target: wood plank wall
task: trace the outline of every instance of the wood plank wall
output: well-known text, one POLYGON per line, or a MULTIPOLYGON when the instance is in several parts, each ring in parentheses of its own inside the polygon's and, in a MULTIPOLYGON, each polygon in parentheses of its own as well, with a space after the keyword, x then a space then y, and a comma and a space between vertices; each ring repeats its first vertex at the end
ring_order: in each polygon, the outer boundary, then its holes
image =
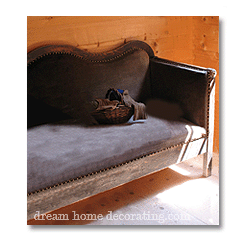
POLYGON ((215 16, 216 17, 211 16, 207 17, 193 17, 193 48, 192 52, 193 56, 193 60, 192 63, 199 66, 214 68, 217 72, 216 80, 215 103, 215 113, 214 136, 214 152, 219 152, 219 17, 215 16))
POLYGON ((95 16, 91 17, 87 16, 83 17, 79 16, 75 17, 45 16, 33 16, 27 18, 27 49, 30 51, 39 46, 50 44, 70 44, 89 51, 94 52, 107 51, 132 39, 142 40, 148 43, 153 49, 156 55, 164 58, 181 62, 206 67, 216 68, 217 74, 215 125, 214 151, 219 152, 219 49, 218 45, 219 31, 219 17, 198 17, 178 16, 160 17, 156 16, 152 17, 132 16, 95 16))

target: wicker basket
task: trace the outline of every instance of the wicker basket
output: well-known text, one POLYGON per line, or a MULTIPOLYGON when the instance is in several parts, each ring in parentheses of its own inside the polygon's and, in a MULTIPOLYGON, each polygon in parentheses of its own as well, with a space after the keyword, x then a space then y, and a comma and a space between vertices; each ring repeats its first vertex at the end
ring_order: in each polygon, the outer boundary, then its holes
POLYGON ((99 124, 119 124, 127 122, 131 117, 133 114, 133 107, 128 107, 124 105, 119 105, 114 109, 107 109, 93 112, 92 115, 96 120, 99 124))

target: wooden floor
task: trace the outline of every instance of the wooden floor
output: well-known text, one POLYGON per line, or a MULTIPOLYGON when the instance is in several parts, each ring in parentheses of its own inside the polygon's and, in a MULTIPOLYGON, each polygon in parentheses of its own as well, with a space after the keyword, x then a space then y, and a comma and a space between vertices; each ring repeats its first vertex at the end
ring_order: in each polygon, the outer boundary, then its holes
POLYGON ((44 216, 39 216, 39 220, 32 220, 28 221, 28 225, 219 225, 219 174, 218 170, 219 160, 219 156, 215 153, 214 160, 213 175, 205 179, 202 175, 202 156, 196 158, 160 171, 129 183, 68 206, 54 211, 44 216))

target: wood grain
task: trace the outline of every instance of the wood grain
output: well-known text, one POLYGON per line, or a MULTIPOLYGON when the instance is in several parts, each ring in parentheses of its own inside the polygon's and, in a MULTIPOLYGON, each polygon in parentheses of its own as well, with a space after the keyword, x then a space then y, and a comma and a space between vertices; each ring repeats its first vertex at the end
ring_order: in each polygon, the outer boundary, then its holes
POLYGON ((162 169, 168 166, 177 162, 182 146, 180 145, 161 152, 150 155, 130 162, 118 167, 98 173, 98 178, 96 174, 68 183, 34 194, 28 196, 27 201, 27 220, 32 219, 37 211, 43 214, 84 199, 134 180, 151 173, 162 169))
MULTIPOLYGON (((164 17, 118 16, 109 17, 101 16, 85 17, 35 16, 27 18, 27 50, 30 51, 40 46, 52 44, 63 44, 74 45, 81 49, 93 52, 109 51, 133 39, 144 41, 150 45, 154 51, 155 55, 171 60, 200 66, 213 68, 217 71, 215 97, 214 134, 214 151, 219 152, 219 17, 164 17)), ((97 189, 104 191, 117 186, 118 181, 124 183, 128 182, 152 172, 159 170, 168 165, 177 161, 180 151, 176 150, 175 157, 167 159, 163 154, 156 154, 155 156, 143 158, 140 162, 135 161, 129 164, 100 173, 101 179, 99 183, 95 177, 84 178, 79 181, 72 182, 55 189, 53 189, 28 197, 28 219, 33 218, 35 212, 39 210, 42 214, 85 198, 98 193, 97 189), (160 155, 163 159, 158 163, 160 155)), ((187 158, 193 156, 185 154, 187 158)))
POLYGON ((147 42, 152 48, 157 56, 167 59, 200 66, 213 68, 217 71, 216 86, 214 140, 214 151, 219 152, 219 16, 182 16, 120 16, 29 16, 27 19, 27 49, 30 51, 38 47, 51 44, 65 44, 77 46, 79 48, 93 52, 108 51, 121 45, 128 41, 136 39, 147 42))
POLYGON ((179 160, 182 154, 182 150, 184 150, 184 160, 192 158, 204 152, 203 149, 205 146, 204 140, 203 138, 190 142, 186 147, 182 144, 175 146, 133 161, 127 163, 99 173, 92 175, 52 188, 28 196, 27 201, 27 219, 29 220, 33 219, 37 211, 41 214, 45 214, 52 211, 101 193, 117 187, 165 168, 166 167, 179 162, 179 160), (191 151, 187 150, 189 145, 191 151))
POLYGON ((219 152, 219 16, 204 16, 202 17, 198 16, 193 18, 193 49, 192 51, 193 55, 193 59, 192 63, 196 65, 201 66, 213 68, 217 71, 215 91, 215 102, 214 125, 214 137, 213 148, 214 152, 219 152))

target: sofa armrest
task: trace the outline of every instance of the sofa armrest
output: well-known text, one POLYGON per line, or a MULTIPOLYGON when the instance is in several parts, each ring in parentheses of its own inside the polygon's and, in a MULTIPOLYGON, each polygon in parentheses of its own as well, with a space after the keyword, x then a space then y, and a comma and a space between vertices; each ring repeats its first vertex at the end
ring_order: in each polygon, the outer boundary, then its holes
POLYGON ((214 87, 216 72, 214 69, 206 68, 199 67, 176 62, 156 57, 150 58, 151 73, 152 97, 164 99, 179 104, 182 109, 184 113, 185 118, 196 124, 206 128, 207 132, 209 128, 209 120, 210 103, 213 103, 210 98, 212 96, 211 92, 214 87))

